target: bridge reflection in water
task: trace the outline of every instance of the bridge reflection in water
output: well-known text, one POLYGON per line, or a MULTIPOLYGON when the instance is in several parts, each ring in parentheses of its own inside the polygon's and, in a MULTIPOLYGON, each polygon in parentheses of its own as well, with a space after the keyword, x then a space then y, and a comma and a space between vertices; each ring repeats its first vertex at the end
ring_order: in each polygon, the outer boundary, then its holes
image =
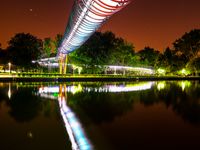
POLYGON ((65 84, 58 86, 52 86, 40 87, 38 93, 41 97, 43 97, 53 99, 58 99, 60 111, 63 120, 68 134, 72 145, 72 149, 75 150, 90 150, 94 149, 87 137, 82 127, 81 128, 81 124, 75 114, 70 108, 67 104, 67 93, 69 92, 73 94, 80 92, 86 91, 89 92, 91 91, 96 92, 121 92, 140 91, 149 89, 153 86, 154 82, 139 82, 141 83, 129 84, 106 84, 102 86, 98 87, 85 87, 81 86, 81 84, 65 86, 67 85, 65 84))
POLYGON ((62 92, 69 92, 73 94, 75 94, 79 92, 91 92, 89 91, 98 92, 109 92, 113 93, 122 92, 141 91, 144 90, 151 89, 151 87, 156 83, 154 82, 138 82, 140 83, 128 84, 107 84, 97 87, 90 87, 88 86, 84 87, 80 84, 76 85, 70 85, 62 88, 58 86, 50 86, 40 87, 38 93, 40 96, 48 98, 55 99, 57 98, 58 93, 60 93, 62 89, 62 92))
POLYGON ((113 149, 130 149, 130 147, 135 147, 135 149, 146 149, 150 147, 152 149, 162 149, 164 144, 168 150, 175 145, 184 149, 194 149, 198 147, 199 131, 199 96, 198 92, 200 88, 198 81, 166 81, 144 82, 139 82, 112 83, 92 82, 72 83, 68 82, 67 85, 59 85, 59 83, 0 83, 1 93, 1 107, 2 122, 1 131, 6 132, 10 130, 16 124, 19 130, 14 130, 11 132, 5 133, 1 140, 2 141, 1 149, 12 149, 23 146, 23 147, 30 146, 30 142, 24 142, 24 137, 20 132, 27 133, 28 126, 28 135, 32 136, 32 150, 36 146, 42 147, 41 142, 46 143, 50 149, 55 149, 51 145, 63 147, 64 150, 63 144, 72 149, 95 149, 96 147, 100 149, 109 149, 108 146, 117 146, 113 149), (65 125, 66 129, 60 128, 60 122, 54 116, 57 112, 61 113, 62 118, 61 124, 65 125), (42 124, 49 127, 38 131, 38 125, 40 128, 42 124), (58 136, 51 138, 51 131, 58 133, 58 136), (48 126, 49 122, 56 122, 57 126, 48 126), (141 133, 140 136, 145 140, 138 139, 138 134, 134 133, 141 133), (64 134, 68 138, 62 143, 64 134), (152 133, 154 130, 154 135, 149 135, 150 139, 146 133, 152 133), (11 145, 14 148, 3 148, 11 145), (53 143, 47 143, 52 138, 53 143), (16 140, 23 141, 22 144, 18 141, 16 144, 16 140), (7 144, 7 141, 15 144, 7 144), (112 92, 121 92, 123 93, 109 93, 112 92), (56 84, 58 86, 48 86, 56 84), (9 119, 3 116, 9 116, 9 119), (81 118, 77 120, 76 116, 81 118), (83 128, 86 132, 82 130, 81 125, 83 128), (55 101, 47 101, 53 99, 55 101), (146 145, 142 145, 145 141, 146 145), (55 107, 60 109, 55 110, 55 107), (36 123, 41 120, 41 123, 36 123), (87 126, 86 130, 84 123, 87 126), (9 120, 13 120, 11 123, 9 120), (68 132, 69 136, 66 135, 68 132))
POLYGON ((59 94, 58 99, 60 111, 62 117, 68 134, 72 145, 72 149, 75 150, 91 150, 93 149, 91 145, 84 132, 83 128, 82 128, 80 123, 73 111, 67 106, 67 93, 65 89, 66 89, 66 85, 60 85, 59 88, 59 94))
POLYGON ((138 91, 150 89, 154 83, 155 82, 140 82, 142 83, 128 84, 118 84, 120 85, 112 84, 108 84, 98 87, 82 87, 81 84, 68 86, 65 84, 58 86, 52 86, 40 87, 38 93, 41 97, 43 97, 53 99, 58 99, 60 111, 63 120, 68 134, 72 145, 72 149, 75 150, 90 150, 94 149, 87 137, 82 127, 81 128, 81 124, 75 114, 70 108, 67 104, 67 93, 70 92, 73 94, 80 92, 86 91, 88 92, 92 91, 97 92, 123 92, 138 91))

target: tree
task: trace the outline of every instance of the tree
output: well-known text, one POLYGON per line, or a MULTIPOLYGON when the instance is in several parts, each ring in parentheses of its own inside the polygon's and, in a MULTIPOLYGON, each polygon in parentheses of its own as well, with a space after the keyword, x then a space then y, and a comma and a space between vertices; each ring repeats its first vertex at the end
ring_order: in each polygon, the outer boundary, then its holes
POLYGON ((63 37, 61 34, 57 34, 54 40, 53 40, 50 38, 45 38, 43 42, 43 52, 44 52, 42 56, 43 57, 55 57, 58 51, 58 47, 59 47, 62 40, 62 36, 63 37))
POLYGON ((132 62, 134 55, 135 54, 133 45, 125 41, 121 38, 116 38, 114 42, 114 46, 115 45, 111 51, 110 56, 108 60, 108 64, 113 65, 120 65, 124 66, 127 65, 132 65, 132 62))
POLYGON ((8 41, 9 47, 8 45, 8 50, 10 57, 11 60, 13 64, 20 66, 26 67, 30 67, 32 64, 32 60, 35 60, 39 58, 41 54, 42 48, 42 40, 41 40, 34 36, 29 33, 17 33, 14 37, 13 36, 9 42, 8 41))
POLYGON ((86 43, 82 45, 79 49, 70 54, 70 58, 69 59, 73 62, 77 64, 83 64, 87 65, 87 69, 89 72, 87 73, 98 73, 102 72, 104 68, 98 66, 111 65, 126 65, 130 64, 132 57, 134 54, 134 49, 133 45, 128 43, 121 38, 115 36, 115 34, 109 31, 107 32, 102 33, 100 32, 96 32, 88 39, 86 43))
POLYGON ((176 55, 176 52, 168 47, 163 51, 165 52, 161 53, 160 53, 155 65, 157 69, 158 68, 165 68, 165 69, 167 72, 168 73, 172 71, 174 71, 178 69, 178 68, 183 65, 179 65, 182 64, 180 60, 181 60, 181 57, 176 55))
POLYGON ((27 89, 20 89, 16 92, 14 92, 11 98, 11 101, 8 101, 8 104, 10 107, 9 113, 16 121, 21 122, 28 122, 35 118, 39 113, 41 110, 41 101, 38 96, 34 95, 30 89, 26 88, 27 89))
POLYGON ((195 30, 191 30, 189 33, 185 33, 181 38, 176 40, 173 44, 175 49, 178 54, 179 52, 179 55, 185 55, 186 59, 187 57, 188 63, 192 63, 193 60, 198 57, 198 53, 200 52, 200 29, 193 29, 195 30))
POLYGON ((63 36, 62 34, 57 34, 54 41, 53 40, 54 46, 54 52, 53 50, 52 54, 56 55, 58 51, 58 49, 61 43, 63 36))
POLYGON ((7 55, 8 55, 6 50, 4 50, 0 49, 0 63, 3 64, 7 64, 8 63, 8 59, 7 55))
POLYGON ((188 66, 189 69, 190 67, 190 70, 196 74, 197 76, 200 70, 200 57, 198 57, 194 59, 188 66))
POLYGON ((173 50, 168 47, 163 53, 162 56, 163 57, 158 59, 160 60, 156 63, 158 63, 158 66, 165 68, 166 71, 169 72, 177 72, 179 70, 183 69, 185 66, 187 62, 187 60, 185 56, 186 55, 180 54, 182 55, 177 54, 175 50, 173 50))
POLYGON ((142 51, 141 49, 137 54, 139 57, 140 55, 140 62, 142 65, 149 66, 153 66, 155 65, 157 60, 159 56, 159 51, 155 50, 154 49, 149 47, 145 47, 142 51))
POLYGON ((51 42, 52 42, 51 38, 45 38, 43 42, 43 49, 44 53, 42 57, 50 57, 51 53, 52 45, 51 47, 51 42))

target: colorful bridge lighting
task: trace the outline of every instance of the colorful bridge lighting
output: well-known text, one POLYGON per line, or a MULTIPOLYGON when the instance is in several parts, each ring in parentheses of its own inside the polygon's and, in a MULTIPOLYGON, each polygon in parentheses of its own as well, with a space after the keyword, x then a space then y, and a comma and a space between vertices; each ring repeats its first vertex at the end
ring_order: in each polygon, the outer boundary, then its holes
POLYGON ((128 4, 130 3, 130 0, 75 0, 72 10, 65 33, 63 39, 59 48, 58 55, 60 57, 62 57, 78 48, 96 31, 107 19, 114 14, 119 11, 128 4))

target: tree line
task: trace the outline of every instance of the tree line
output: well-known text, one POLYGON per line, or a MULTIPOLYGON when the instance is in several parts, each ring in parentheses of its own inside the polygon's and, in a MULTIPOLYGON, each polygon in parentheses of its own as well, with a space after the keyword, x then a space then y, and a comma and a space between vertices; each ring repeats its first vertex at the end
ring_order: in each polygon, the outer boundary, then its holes
MULTIPOLYGON (((85 73, 101 73, 103 69, 98 66, 110 65, 133 66, 148 67, 152 67, 155 69, 161 69, 165 70, 165 74, 178 74, 178 70, 190 70, 187 72, 185 71, 181 73, 194 74, 198 74, 200 70, 200 29, 194 29, 189 32, 187 32, 182 36, 176 40, 172 43, 172 48, 167 47, 164 51, 158 50, 147 46, 140 50, 136 52, 134 45, 126 41, 122 38, 117 36, 113 33, 109 31, 103 33, 101 32, 96 32, 88 39, 86 43, 79 48, 73 52, 69 54, 69 63, 78 65, 84 67, 85 73)), ((56 39, 46 38, 42 40, 34 36, 29 33, 18 33, 8 42, 8 46, 6 50, 2 50, 0 44, 0 63, 7 63, 9 59, 9 61, 18 66, 25 67, 31 67, 32 65, 31 61, 41 58, 47 57, 51 57, 56 56, 57 51, 62 39, 62 35, 58 34, 55 38, 56 39)))

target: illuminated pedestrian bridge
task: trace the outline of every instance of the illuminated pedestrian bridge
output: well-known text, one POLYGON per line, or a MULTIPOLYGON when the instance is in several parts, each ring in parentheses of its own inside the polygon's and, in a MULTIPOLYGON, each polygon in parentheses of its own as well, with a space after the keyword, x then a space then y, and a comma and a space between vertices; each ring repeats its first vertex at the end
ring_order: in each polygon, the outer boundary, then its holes
MULTIPOLYGON (((88 38, 98 29, 100 28, 102 24, 106 22, 111 16, 119 11, 123 8, 130 3, 130 0, 74 0, 74 3, 71 11, 63 38, 60 45, 58 49, 57 57, 55 58, 49 58, 53 60, 59 61, 59 66, 60 74, 65 74, 67 69, 67 55, 71 52, 75 50, 85 43, 88 38)), ((50 59, 43 59, 43 61, 47 61, 50 59)))
POLYGON ((74 3, 69 19, 63 39, 59 49, 58 56, 62 57, 63 53, 65 55, 75 50, 81 46, 101 25, 114 14, 119 11, 124 7, 131 1, 129 0, 75 0, 74 3))
MULTIPOLYGON (((126 66, 122 66, 106 65, 102 66, 100 65, 96 65, 96 66, 104 68, 105 73, 108 74, 117 74, 117 72, 122 72, 125 76, 126 72, 134 72, 139 75, 151 75, 155 74, 155 70, 153 68, 149 67, 140 67, 126 66), (112 73, 109 73, 110 72, 112 73)), ((50 58, 47 58, 35 61, 32 62, 35 63, 37 62, 40 66, 47 67, 50 69, 53 68, 58 68, 60 63, 56 62, 56 58, 54 57, 50 58)), ((83 64, 79 66, 78 66, 77 66, 73 64, 67 64, 67 66, 71 68, 73 70, 78 69, 79 74, 81 73, 82 69, 82 67, 79 67, 81 66, 85 66, 83 64)))

